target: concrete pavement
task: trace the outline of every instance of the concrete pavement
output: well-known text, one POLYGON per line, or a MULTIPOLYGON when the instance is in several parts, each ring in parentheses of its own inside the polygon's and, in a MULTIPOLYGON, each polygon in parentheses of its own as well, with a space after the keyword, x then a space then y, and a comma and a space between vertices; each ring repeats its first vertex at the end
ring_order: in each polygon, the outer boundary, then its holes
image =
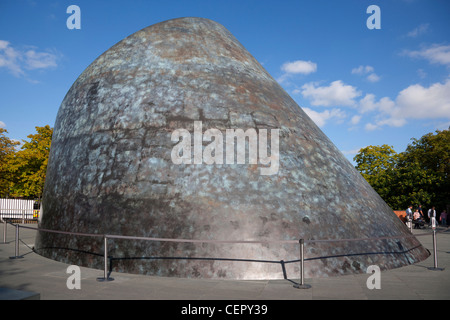
MULTIPOLYGON (((381 299, 396 300, 421 300, 450 299, 450 230, 438 227, 437 241, 438 267, 445 269, 441 271, 430 270, 434 265, 433 255, 418 264, 381 272, 381 289, 367 289, 367 281, 371 274, 362 274, 327 278, 305 279, 305 283, 311 285, 311 289, 296 289, 292 286, 299 279, 256 281, 244 281, 205 279, 186 279, 149 276, 119 273, 112 273, 113 281, 99 283, 96 278, 104 276, 102 270, 81 267, 80 289, 68 289, 67 282, 72 273, 66 273, 69 265, 45 258, 33 252, 36 231, 20 228, 19 259, 9 259, 15 255, 15 234, 13 226, 8 225, 6 244, 0 243, 0 299, 10 299, 37 298, 43 300, 184 300, 318 300, 326 299, 375 300, 381 299)), ((417 238, 429 251, 433 252, 432 234, 417 238)), ((416 234, 431 233, 431 229, 412 231, 416 234)), ((0 224, 0 241, 3 242, 3 224, 0 224)), ((37 225, 25 225, 33 228, 37 225)))

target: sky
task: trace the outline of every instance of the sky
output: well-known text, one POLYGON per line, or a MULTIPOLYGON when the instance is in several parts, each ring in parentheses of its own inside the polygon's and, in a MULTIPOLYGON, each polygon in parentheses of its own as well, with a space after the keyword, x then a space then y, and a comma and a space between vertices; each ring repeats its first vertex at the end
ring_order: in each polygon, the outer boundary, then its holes
POLYGON ((450 123, 450 0, 317 0, 313 1, 255 0, 177 0, 156 1, 148 0, 74 0, 68 1, 0 0, 0 126, 8 131, 7 136, 20 141, 35 133, 35 127, 49 125, 53 127, 60 104, 71 86, 82 72, 100 55, 125 37, 156 23, 179 17, 201 17, 214 20, 229 30, 315 122, 351 162, 358 151, 367 146, 389 144, 397 152, 403 152, 412 139, 437 130, 449 129, 450 123), (74 11, 66 9, 75 4, 79 9, 79 19, 75 20, 74 11), (80 29, 67 27, 71 26, 78 21, 80 29))

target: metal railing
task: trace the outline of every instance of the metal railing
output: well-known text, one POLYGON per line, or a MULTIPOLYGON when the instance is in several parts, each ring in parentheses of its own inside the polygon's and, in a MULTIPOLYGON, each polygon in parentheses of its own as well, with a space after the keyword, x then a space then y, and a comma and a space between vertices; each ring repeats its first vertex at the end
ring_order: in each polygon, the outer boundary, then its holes
POLYGON ((19 254, 19 228, 30 229, 45 232, 81 236, 103 238, 104 244, 104 250, 103 254, 104 264, 104 272, 103 277, 98 277, 96 281, 110 281, 115 280, 108 275, 108 239, 144 240, 149 241, 175 242, 196 243, 248 243, 246 244, 266 243, 299 244, 300 252, 299 256, 300 268, 300 283, 294 285, 295 288, 302 289, 307 289, 312 286, 304 283, 304 243, 311 243, 338 242, 367 241, 393 239, 427 236, 433 235, 433 242, 434 267, 427 269, 434 270, 445 270, 438 267, 437 254, 437 248, 436 233, 444 232, 445 230, 438 232, 433 227, 433 232, 429 233, 380 237, 370 238, 333 239, 314 239, 306 240, 302 239, 296 240, 267 240, 263 241, 243 240, 209 240, 187 239, 158 238, 116 235, 98 234, 80 233, 37 228, 22 226, 5 221, 4 226, 4 232, 3 243, 6 243, 7 224, 15 225, 15 256, 9 258, 14 259, 23 258, 19 254))
POLYGON ((0 198, 0 222, 7 219, 14 220, 21 220, 23 224, 25 221, 36 220, 36 213, 39 212, 38 208, 35 209, 37 202, 33 200, 16 199, 12 199, 0 198))
POLYGON ((19 210, 5 210, 5 209, 0 212, 0 221, 3 221, 7 219, 12 220, 21 220, 23 225, 24 222, 25 224, 25 221, 36 220, 34 210, 20 210, 20 212, 17 211, 19 210))

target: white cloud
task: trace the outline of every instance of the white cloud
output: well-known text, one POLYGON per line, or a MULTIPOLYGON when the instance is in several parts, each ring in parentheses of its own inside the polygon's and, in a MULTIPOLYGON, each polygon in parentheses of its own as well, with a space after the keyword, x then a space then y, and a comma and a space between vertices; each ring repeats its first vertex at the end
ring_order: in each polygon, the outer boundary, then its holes
POLYGON ((309 108, 303 108, 303 109, 311 119, 315 122, 317 126, 322 127, 329 121, 332 120, 339 122, 346 117, 346 113, 339 109, 326 110, 322 112, 318 112, 309 108))
POLYGON ((8 47, 9 44, 10 43, 4 40, 0 40, 0 50, 4 50, 7 46, 8 47))
POLYGON ((6 124, 2 121, 0 121, 0 128, 6 128, 6 124))
POLYGON ((369 73, 374 71, 374 68, 371 66, 363 66, 361 65, 357 68, 352 69, 351 73, 353 74, 357 74, 361 75, 369 73))
POLYGON ((407 36, 410 37, 414 38, 421 35, 426 33, 429 29, 429 23, 423 23, 425 24, 421 24, 417 27, 411 31, 407 33, 407 36))
POLYGON ((361 115, 354 115, 351 120, 351 124, 354 125, 358 124, 360 121, 362 117, 361 115))
POLYGON ((329 86, 319 86, 315 83, 308 83, 302 86, 302 91, 301 92, 304 97, 310 100, 312 105, 317 106, 356 106, 355 98, 361 95, 361 92, 356 89, 357 88, 350 85, 344 84, 341 80, 337 80, 332 82, 329 86))
POLYGON ((361 113, 365 113, 376 110, 377 108, 377 104, 375 101, 375 95, 373 94, 366 94, 363 99, 362 98, 359 102, 359 110, 361 113))
MULTIPOLYGON (((358 100, 356 99, 362 94, 356 87, 345 84, 339 80, 333 82, 328 86, 320 86, 316 83, 308 83, 302 86, 300 91, 304 98, 309 99, 312 106, 322 106, 326 107, 335 106, 349 106, 354 108, 358 112, 352 115, 349 124, 354 125, 360 124, 364 114, 370 120, 365 125, 365 129, 369 131, 378 129, 384 126, 395 127, 401 127, 407 124, 408 120, 413 119, 419 119, 424 120, 429 119, 443 121, 450 120, 450 77, 442 83, 434 83, 427 87, 419 84, 411 85, 400 91, 395 99, 388 97, 384 97, 377 99, 374 94, 368 93, 358 100)), ((322 127, 331 120, 340 121, 347 116, 344 112, 339 109, 328 110, 321 112, 306 108, 304 108, 305 112, 310 116, 319 127, 322 127)))
POLYGON ((402 115, 409 118, 422 119, 441 118, 450 119, 450 79, 447 79, 445 83, 434 83, 427 88, 418 84, 412 85, 401 91, 396 100, 397 108, 394 114, 399 116, 402 115))
POLYGON ((0 40, 0 67, 4 67, 8 69, 13 75, 18 77, 19 76, 24 74, 24 73, 19 64, 20 56, 21 56, 20 52, 9 46, 9 42, 8 41, 0 40))
POLYGON ((348 150, 342 150, 341 152, 345 155, 355 155, 363 148, 356 148, 358 149, 348 150))
POLYGON ((372 124, 373 123, 368 123, 365 125, 365 129, 368 131, 372 131, 378 128, 378 125, 372 124))
POLYGON ((40 69, 44 69, 57 66, 58 55, 50 52, 42 52, 36 51, 36 48, 22 50, 12 47, 8 41, 0 40, 0 68, 4 67, 9 70, 10 73, 17 77, 24 76, 26 75, 24 69, 31 70, 40 69))
POLYGON ((427 60, 432 63, 445 65, 450 66, 450 45, 442 45, 434 44, 429 47, 420 49, 422 50, 412 51, 406 50, 402 53, 414 58, 422 58, 427 60))
POLYGON ((43 69, 51 67, 55 67, 57 66, 56 61, 56 55, 50 53, 42 52, 37 52, 33 50, 30 50, 26 52, 25 51, 24 58, 27 69, 43 69))
POLYGON ((407 122, 405 118, 399 117, 397 117, 386 118, 388 119, 378 120, 375 124, 379 127, 386 125, 392 127, 400 127, 404 126, 407 122))
POLYGON ((283 71, 289 74, 308 74, 314 72, 316 72, 317 68, 317 64, 310 61, 296 60, 298 61, 284 63, 281 68, 283 71))
POLYGON ((281 84, 284 83, 287 79, 295 75, 300 74, 306 75, 317 71, 317 64, 313 62, 309 61, 300 60, 296 60, 296 61, 284 63, 281 67, 281 70, 285 72, 276 80, 281 84))
POLYGON ((360 113, 377 112, 374 122, 366 124, 366 130, 374 130, 383 126, 402 127, 407 123, 407 119, 440 119, 438 120, 450 119, 450 78, 443 83, 435 83, 427 87, 418 84, 412 85, 399 92, 399 93, 394 101, 387 97, 381 99, 376 102, 374 94, 366 94, 364 98, 359 101, 360 107, 359 109, 360 113))
POLYGON ((427 73, 422 69, 418 69, 417 72, 418 76, 423 79, 427 77, 427 73))
POLYGON ((380 76, 374 73, 374 69, 373 67, 368 65, 366 66, 364 66, 360 65, 359 67, 355 68, 353 68, 351 72, 352 74, 363 75, 367 75, 366 79, 371 82, 376 82, 380 80, 380 76))
POLYGON ((371 82, 376 82, 380 80, 380 78, 377 74, 373 73, 372 73, 367 76, 367 80, 371 82))

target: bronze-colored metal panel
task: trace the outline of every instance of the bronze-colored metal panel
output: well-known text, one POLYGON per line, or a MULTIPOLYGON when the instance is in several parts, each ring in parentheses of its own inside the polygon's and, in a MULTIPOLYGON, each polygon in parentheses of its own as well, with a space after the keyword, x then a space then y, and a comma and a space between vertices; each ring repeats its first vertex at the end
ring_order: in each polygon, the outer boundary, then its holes
MULTIPOLYGON (((220 24, 204 18, 180 18, 152 25, 122 40, 96 59, 77 79, 63 100, 56 119, 44 193, 41 228, 86 233, 179 239, 220 240, 252 240, 264 243, 195 243, 113 239, 108 240, 112 270, 166 276, 243 279, 296 278, 299 270, 299 247, 297 243, 281 243, 269 241, 305 239, 305 277, 330 276, 366 272, 368 265, 378 265, 382 270, 407 265, 424 259, 430 255, 414 237, 366 241, 310 243, 311 239, 346 239, 410 235, 408 229, 318 127, 243 46, 220 24), (195 124, 201 124, 201 133, 214 128, 223 135, 223 151, 226 151, 226 129, 254 129, 259 139, 267 131, 269 155, 275 151, 271 138, 278 132, 279 156, 270 174, 263 174, 264 164, 259 153, 255 164, 246 158, 245 163, 226 163, 226 153, 223 163, 208 164, 200 157, 201 164, 195 164, 195 124), (172 133, 185 128, 192 136, 190 164, 174 164, 172 152, 179 140, 172 141, 172 133)), ((36 251, 47 257, 72 264, 103 268, 103 240, 96 238, 38 232, 36 251)), ((203 150, 213 142, 203 139, 203 150)))

